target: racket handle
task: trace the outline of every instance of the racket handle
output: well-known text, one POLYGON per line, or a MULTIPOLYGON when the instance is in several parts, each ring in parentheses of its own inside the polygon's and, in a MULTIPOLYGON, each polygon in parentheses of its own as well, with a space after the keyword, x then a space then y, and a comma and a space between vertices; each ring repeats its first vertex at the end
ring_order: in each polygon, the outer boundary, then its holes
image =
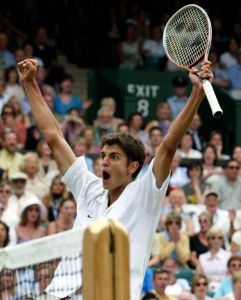
POLYGON ((214 117, 217 118, 221 117, 223 115, 223 111, 220 106, 214 91, 212 86, 210 82, 208 80, 204 79, 205 80, 202 80, 203 87, 208 101, 214 117))

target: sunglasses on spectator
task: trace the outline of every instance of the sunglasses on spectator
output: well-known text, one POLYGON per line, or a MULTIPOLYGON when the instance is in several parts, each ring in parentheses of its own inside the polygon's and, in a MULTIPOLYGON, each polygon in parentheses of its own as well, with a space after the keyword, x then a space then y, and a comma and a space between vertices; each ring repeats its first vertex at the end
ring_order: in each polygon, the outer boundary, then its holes
POLYGON ((171 224, 181 225, 179 221, 170 221, 166 223, 168 224, 166 225, 173 225, 171 224))
POLYGON ((241 168, 238 166, 230 166, 232 165, 228 166, 228 169, 235 170, 233 169, 238 170, 241 168))
POLYGON ((214 236, 210 237, 210 239, 215 240, 215 239, 222 240, 224 238, 221 236, 214 236))
POLYGON ((208 286, 208 283, 206 282, 197 282, 196 285, 197 287, 204 286, 208 286))
POLYGON ((22 183, 22 184, 26 183, 26 180, 24 179, 14 179, 13 182, 16 183, 22 183))
POLYGON ((3 115, 14 115, 14 113, 9 111, 5 111, 4 110, 3 115))

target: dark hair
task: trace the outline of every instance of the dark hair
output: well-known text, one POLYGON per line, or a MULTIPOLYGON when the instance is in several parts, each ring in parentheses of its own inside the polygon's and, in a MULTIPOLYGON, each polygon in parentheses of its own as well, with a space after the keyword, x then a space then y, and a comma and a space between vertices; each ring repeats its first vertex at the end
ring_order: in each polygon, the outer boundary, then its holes
POLYGON ((187 174, 189 178, 190 176, 190 171, 192 170, 199 169, 200 171, 200 178, 202 177, 203 171, 203 165, 199 162, 195 162, 191 163, 188 167, 187 174))
MULTIPOLYGON (((215 165, 217 161, 218 157, 216 148, 213 144, 209 143, 207 144, 206 144, 202 151, 203 156, 204 156, 204 152, 209 148, 211 148, 213 150, 215 157, 214 162, 213 164, 215 165)), ((204 158, 202 160, 204 163, 204 158)))
POLYGON ((6 237, 3 244, 3 247, 6 247, 8 245, 9 241, 9 226, 7 224, 0 220, 0 225, 1 223, 4 227, 6 232, 6 237))
POLYGON ((161 268, 156 268, 153 273, 153 277, 155 280, 156 275, 161 274, 167 274, 169 277, 169 273, 168 270, 161 268))
POLYGON ((230 268, 230 266, 233 261, 237 261, 241 262, 241 257, 237 255, 232 255, 229 259, 227 263, 228 268, 230 268))
POLYGON ((180 214, 174 211, 171 211, 171 212, 167 214, 165 222, 165 225, 167 228, 174 219, 179 225, 179 227, 181 227, 182 219, 180 214))
POLYGON ((5 109, 7 108, 11 109, 14 117, 16 117, 16 112, 14 107, 9 103, 5 103, 2 108, 1 117, 3 117, 5 109))
POLYGON ((156 295, 153 293, 148 293, 150 292, 146 293, 143 297, 142 300, 154 299, 158 299, 156 295))
POLYGON ((132 113, 128 116, 127 123, 129 127, 130 125, 130 124, 135 116, 140 116, 143 121, 143 116, 139 111, 138 113, 137 111, 132 113))
POLYGON ((163 132, 161 128, 162 127, 156 126, 152 126, 149 131, 148 134, 149 132, 149 137, 151 135, 154 130, 158 130, 163 136, 163 132))
POLYGON ((145 159, 145 150, 144 145, 141 140, 128 133, 117 133, 109 134, 102 137, 101 140, 101 148, 103 148, 105 144, 106 145, 117 145, 123 150, 126 155, 128 160, 128 164, 135 161, 139 162, 139 164, 138 168, 134 174, 133 175, 133 179, 136 178, 142 167, 145 159))
POLYGON ((238 161, 236 159, 230 158, 232 159, 227 160, 224 165, 223 167, 224 169, 228 168, 229 164, 232 162, 236 162, 238 165, 238 161))

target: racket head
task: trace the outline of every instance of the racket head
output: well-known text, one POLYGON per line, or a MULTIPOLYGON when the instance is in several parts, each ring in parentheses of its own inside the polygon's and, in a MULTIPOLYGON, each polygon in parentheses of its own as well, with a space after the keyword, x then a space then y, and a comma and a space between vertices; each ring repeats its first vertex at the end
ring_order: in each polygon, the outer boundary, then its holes
POLYGON ((183 7, 176 12, 168 21, 164 29, 163 36, 163 45, 168 59, 178 66, 188 70, 193 66, 199 63, 203 59, 207 59, 208 57, 212 39, 212 28, 210 20, 205 10, 199 6, 195 4, 190 4, 183 7))

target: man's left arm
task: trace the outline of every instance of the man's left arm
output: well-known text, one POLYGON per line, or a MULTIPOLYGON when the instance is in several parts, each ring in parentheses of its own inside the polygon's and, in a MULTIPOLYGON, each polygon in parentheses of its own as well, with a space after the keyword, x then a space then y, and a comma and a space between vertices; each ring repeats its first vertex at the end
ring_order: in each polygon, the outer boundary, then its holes
MULTIPOLYGON (((205 93, 204 92, 202 84, 196 74, 198 70, 194 66, 189 73, 189 77, 193 85, 190 97, 189 98, 183 109, 172 123, 167 134, 160 145, 154 160, 153 169, 154 174, 156 179, 156 184, 157 188, 161 188, 162 184, 170 173, 171 163, 180 141, 183 136, 189 127, 192 120, 194 116, 197 111, 200 104, 204 98, 205 93)), ((207 78, 211 82, 213 78, 213 74, 211 70, 211 62, 205 61, 202 65, 201 70, 198 75, 203 78, 207 78)))

